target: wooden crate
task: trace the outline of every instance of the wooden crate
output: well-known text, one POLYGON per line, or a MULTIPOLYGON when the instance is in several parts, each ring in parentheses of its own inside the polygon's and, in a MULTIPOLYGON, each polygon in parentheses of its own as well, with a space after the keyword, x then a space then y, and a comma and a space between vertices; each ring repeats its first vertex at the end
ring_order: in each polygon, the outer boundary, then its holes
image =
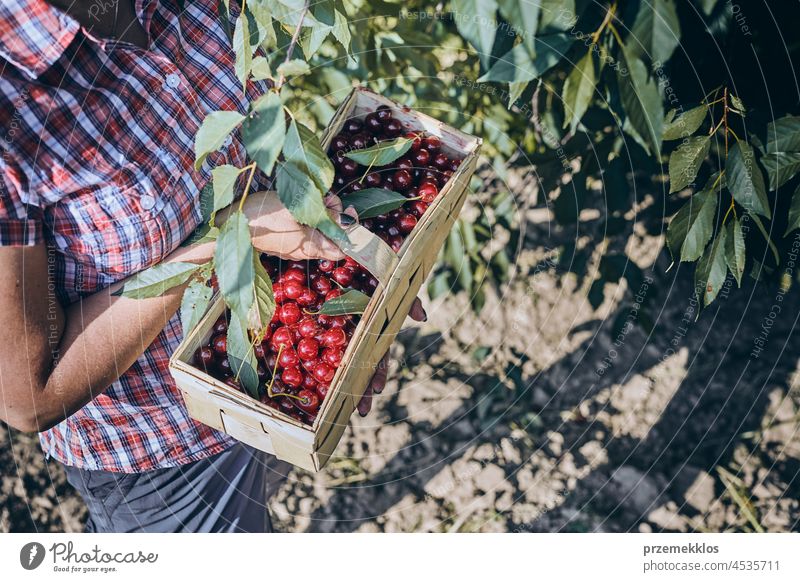
POLYGON ((379 238, 356 224, 348 230, 354 246, 348 253, 369 269, 380 282, 350 341, 313 426, 308 426, 234 389, 193 366, 192 357, 197 348, 209 341, 213 324, 226 308, 220 297, 216 298, 195 330, 185 338, 171 358, 170 368, 192 418, 250 445, 310 471, 320 471, 330 458, 378 363, 398 333, 421 286, 429 274, 467 195, 469 180, 475 171, 481 140, 450 127, 428 116, 399 105, 365 88, 356 88, 341 105, 324 134, 322 144, 325 150, 348 118, 361 118, 383 104, 392 107, 394 116, 410 131, 422 131, 441 138, 443 152, 463 158, 462 163, 408 237, 397 255, 379 238))

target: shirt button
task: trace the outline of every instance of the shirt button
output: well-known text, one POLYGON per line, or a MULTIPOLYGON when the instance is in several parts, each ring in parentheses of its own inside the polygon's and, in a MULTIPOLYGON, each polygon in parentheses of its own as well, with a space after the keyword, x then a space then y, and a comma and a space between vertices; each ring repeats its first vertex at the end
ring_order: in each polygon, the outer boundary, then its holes
POLYGON ((223 146, 225 147, 229 147, 232 145, 233 141, 233 139, 231 135, 228 135, 223 142, 223 146))
POLYGON ((140 203, 141 207, 145 210, 151 210, 155 205, 156 201, 154 197, 150 195, 145 194, 140 197, 140 203))
POLYGON ((172 88, 176 88, 180 85, 181 81, 180 77, 176 74, 172 73, 167 75, 166 79, 166 83, 168 87, 172 88))

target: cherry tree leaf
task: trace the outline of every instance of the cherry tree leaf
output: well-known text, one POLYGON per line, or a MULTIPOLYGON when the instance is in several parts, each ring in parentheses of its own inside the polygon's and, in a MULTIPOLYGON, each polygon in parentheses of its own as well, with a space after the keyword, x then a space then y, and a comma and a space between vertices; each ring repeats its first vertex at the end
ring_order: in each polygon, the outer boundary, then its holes
POLYGON ((741 223, 738 218, 732 217, 725 226, 726 231, 725 246, 725 261, 731 273, 733 274, 738 286, 741 286, 741 280, 744 272, 746 255, 746 251, 744 238, 741 223))
POLYGON ((358 215, 359 219, 366 219, 381 215, 396 209, 402 207, 404 203, 408 202, 408 198, 396 192, 382 188, 368 188, 358 191, 352 192, 343 196, 342 200, 344 207, 353 206, 358 215))
POLYGON ((641 3, 631 31, 631 37, 636 40, 630 43, 633 50, 639 55, 645 55, 654 63, 666 63, 680 42, 680 26, 674 0, 649 0, 641 3))
POLYGON ((245 117, 237 111, 215 111, 206 116, 195 136, 195 169, 200 169, 208 154, 219 149, 223 144, 228 135, 244 121, 245 117))
POLYGON ((248 154, 256 163, 259 169, 267 175, 271 174, 284 143, 286 132, 284 112, 280 97, 276 93, 270 91, 252 104, 251 111, 242 125, 242 137, 248 154))
POLYGON ((750 212, 766 217, 767 219, 771 218, 771 214, 764 177, 756 161, 753 149, 747 142, 737 141, 730 149, 726 162, 726 170, 728 187, 736 202, 750 212))
POLYGON ((286 133, 285 142, 283 146, 283 154, 285 160, 307 168, 318 189, 325 194, 331 187, 335 176, 333 164, 323 150, 319 140, 312 130, 293 119, 286 133))
POLYGON ((319 314, 335 316, 338 315, 363 314, 370 301, 370 297, 363 293, 354 289, 350 289, 339 296, 326 301, 319 310, 319 314))
POLYGON ((383 166, 395 161, 407 153, 411 147, 414 140, 410 138, 403 137, 399 137, 392 140, 384 141, 368 148, 347 152, 345 156, 365 166, 383 166))
POLYGON ((717 206, 717 196, 715 192, 704 191, 696 194, 678 211, 671 221, 667 230, 666 241, 672 255, 680 261, 695 261, 701 256, 705 247, 713 234, 714 222, 717 206))
POLYGON ((277 73, 285 77, 294 76, 301 76, 310 73, 310 67, 308 63, 301 59, 292 59, 282 63, 277 68, 277 73))
POLYGON ((219 288, 227 305, 242 319, 246 319, 253 302, 253 292, 252 288, 254 281, 253 250, 247 218, 242 212, 238 211, 230 215, 221 229, 216 245, 214 261, 219 288))
POLYGON ((250 43, 250 38, 249 21, 246 14, 242 13, 238 17, 236 21, 233 40, 233 46, 236 57, 235 60, 235 72, 242 85, 243 91, 246 91, 247 80, 250 74, 252 66, 252 57, 254 50, 250 43))
POLYGON ((574 133, 576 128, 591 102, 594 93, 596 81, 592 52, 590 50, 574 67, 564 83, 562 95, 565 112, 564 127, 570 126, 570 131, 574 133))
POLYGON ((213 195, 214 193, 213 203, 212 216, 221 209, 231 204, 234 198, 234 188, 237 180, 243 169, 228 164, 216 167, 212 171, 213 195))
POLYGON ((708 111, 708 107, 705 103, 700 105, 685 112, 665 125, 662 138, 664 140, 675 140, 690 136, 701 126, 707 115, 708 111))
POLYGON ((254 333, 261 333, 270 322, 274 314, 276 307, 271 279, 262 264, 258 256, 254 255, 254 300, 248 318, 248 326, 254 333))
POLYGON ((725 258, 726 239, 727 233, 726 229, 720 229, 716 237, 698 262, 695 272, 695 288, 699 299, 706 307, 715 299, 724 284, 727 274, 727 266, 725 258))
POLYGON ((251 397, 259 398, 259 382, 257 372, 257 363, 252 345, 249 340, 247 329, 242 317, 235 313, 231 313, 227 335, 227 353, 232 372, 251 397))
POLYGON ((182 300, 180 310, 180 314, 183 332, 183 336, 187 337, 190 332, 199 322, 206 311, 213 293, 212 288, 207 285, 206 282, 198 279, 191 282, 185 291, 182 300))
POLYGON ((122 288, 112 294, 137 299, 149 298, 164 295, 168 290, 185 282, 199 269, 200 265, 183 262, 164 262, 156 265, 138 273, 126 281, 122 288))
POLYGON ((669 157, 670 193, 683 189, 694 181, 709 151, 711 139, 708 135, 687 138, 669 157))
POLYGON ((479 58, 484 67, 488 68, 497 29, 496 12, 498 7, 495 0, 453 0, 451 3, 455 21, 458 32, 477 50, 479 58))
POLYGON ((560 33, 537 37, 534 42, 536 56, 532 58, 529 49, 522 44, 518 44, 502 56, 498 58, 486 74, 479 78, 477 82, 521 82, 535 80, 553 67, 562 59, 575 40, 572 36, 560 33))

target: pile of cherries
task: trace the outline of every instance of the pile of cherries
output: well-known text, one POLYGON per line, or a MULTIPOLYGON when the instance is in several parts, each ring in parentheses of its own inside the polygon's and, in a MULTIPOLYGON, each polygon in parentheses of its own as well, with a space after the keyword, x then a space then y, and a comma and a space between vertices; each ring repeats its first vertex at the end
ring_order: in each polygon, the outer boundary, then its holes
MULTIPOLYGON (((254 347, 260 384, 261 402, 309 425, 314 421, 358 322, 359 315, 326 315, 317 313, 323 304, 352 288, 371 296, 379 285, 377 279, 350 257, 336 263, 328 260, 286 261, 262 254, 261 261, 273 281, 276 311, 261 340, 254 347)), ((382 106, 362 119, 350 119, 344 125, 343 131, 334 138, 328 154, 335 166, 336 174, 332 193, 339 195, 347 208, 347 194, 369 187, 381 187, 399 192, 411 199, 400 208, 376 217, 365 219, 362 224, 383 239, 397 252, 408 235, 461 162, 440 152, 441 143, 438 137, 409 133, 405 135, 414 140, 408 154, 390 165, 369 170, 345 156, 348 151, 362 149, 403 134, 402 124, 394 118, 389 107, 382 106)), ((215 322, 209 343, 197 349, 194 355, 195 365, 234 388, 244 391, 234 374, 227 356, 228 313, 215 322)))

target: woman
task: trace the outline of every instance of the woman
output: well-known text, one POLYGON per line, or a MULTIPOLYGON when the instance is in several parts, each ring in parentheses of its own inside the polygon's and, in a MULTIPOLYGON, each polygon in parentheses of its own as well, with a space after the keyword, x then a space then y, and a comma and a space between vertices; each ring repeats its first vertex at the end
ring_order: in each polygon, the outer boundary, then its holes
MULTIPOLYGON (((245 111, 247 102, 265 91, 264 85, 249 84, 246 98, 234 73, 234 57, 213 0, 194 0, 180 9, 174 0, 108 0, 104 2, 5 0, 0 7, 0 122, 4 130, 0 178, 0 327, 10 340, 0 356, 1 419, 21 430, 39 432, 44 452, 65 465, 69 481, 80 491, 90 511, 88 531, 270 531, 266 502, 267 456, 191 420, 167 369, 168 359, 182 338, 178 310, 183 286, 160 297, 137 301, 112 295, 131 275, 161 261, 207 262, 213 255, 213 243, 178 247, 201 222, 198 196, 215 164, 245 162, 245 148, 233 137, 197 171, 193 171, 193 137, 207 112, 220 109, 245 111)), ((249 195, 245 209, 250 219, 254 245, 261 251, 291 259, 342 258, 341 252, 323 236, 296 223, 271 192, 249 195)), ((379 392, 386 378, 382 365, 371 386, 379 392)), ((365 415, 369 408, 368 395, 358 409, 365 415)), ((417 303, 411 316, 425 317, 417 303)))

